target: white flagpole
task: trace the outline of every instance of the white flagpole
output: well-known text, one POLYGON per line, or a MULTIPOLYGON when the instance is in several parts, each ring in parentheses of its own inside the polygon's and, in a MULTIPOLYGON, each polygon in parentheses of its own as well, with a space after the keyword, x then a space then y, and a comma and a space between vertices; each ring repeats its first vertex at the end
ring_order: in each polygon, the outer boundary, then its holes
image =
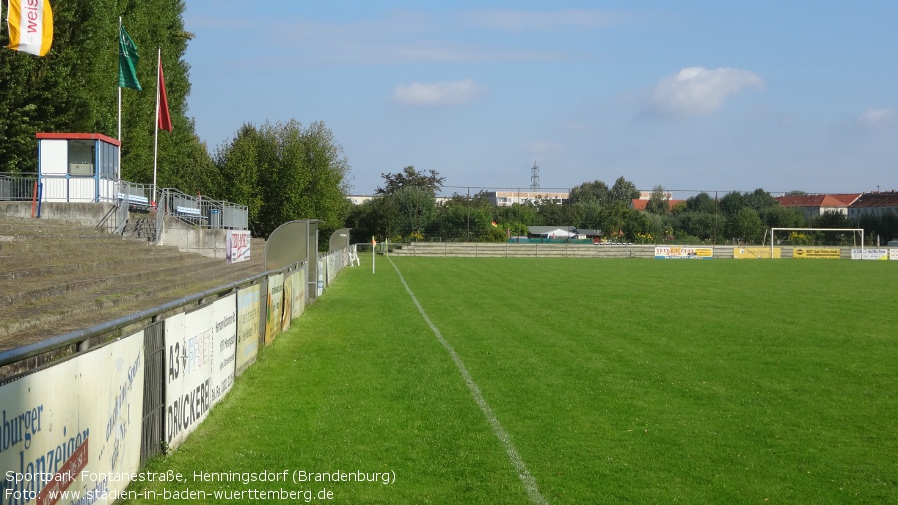
MULTIPOLYGON (((118 139, 120 144, 118 150, 118 168, 117 179, 121 181, 121 152, 122 130, 122 90, 120 84, 117 88, 118 92, 118 139)), ((119 30, 118 34, 119 42, 119 51, 121 51, 121 35, 122 19, 120 15, 119 20, 119 30)), ((120 68, 118 72, 122 72, 120 68)), ((121 65, 120 60, 118 65, 121 65)))
POLYGON ((154 152, 153 175, 153 206, 155 207, 156 203, 157 187, 157 163, 158 141, 158 134, 160 91, 159 69, 161 66, 161 47, 158 48, 157 69, 156 103, 154 130, 154 152))

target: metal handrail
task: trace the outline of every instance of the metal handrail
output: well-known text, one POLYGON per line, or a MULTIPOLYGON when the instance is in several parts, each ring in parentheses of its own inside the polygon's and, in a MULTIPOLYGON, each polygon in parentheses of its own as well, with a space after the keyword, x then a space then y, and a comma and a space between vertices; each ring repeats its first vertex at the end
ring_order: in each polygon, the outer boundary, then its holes
POLYGON ((30 172, 24 173, 6 173, 0 174, 0 201, 28 201, 34 199, 35 184, 39 179, 39 174, 30 172))
POLYGON ((248 207, 225 201, 217 200, 199 195, 195 196, 186 194, 174 188, 163 188, 161 202, 164 202, 164 211, 166 215, 172 216, 190 224, 203 228, 218 229, 231 229, 244 230, 248 229, 248 207))

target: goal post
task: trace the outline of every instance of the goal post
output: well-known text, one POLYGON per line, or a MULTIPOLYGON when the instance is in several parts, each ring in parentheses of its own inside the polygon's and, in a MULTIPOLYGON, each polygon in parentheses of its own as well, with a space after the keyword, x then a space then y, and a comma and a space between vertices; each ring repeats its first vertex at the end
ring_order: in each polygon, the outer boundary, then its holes
POLYGON ((770 245, 771 257, 773 257, 773 253, 776 242, 776 238, 777 232, 786 232, 790 234, 793 232, 852 232, 852 237, 854 238, 860 235, 860 246, 861 252, 863 255, 864 247, 864 230, 861 228, 771 228, 771 243, 770 245))

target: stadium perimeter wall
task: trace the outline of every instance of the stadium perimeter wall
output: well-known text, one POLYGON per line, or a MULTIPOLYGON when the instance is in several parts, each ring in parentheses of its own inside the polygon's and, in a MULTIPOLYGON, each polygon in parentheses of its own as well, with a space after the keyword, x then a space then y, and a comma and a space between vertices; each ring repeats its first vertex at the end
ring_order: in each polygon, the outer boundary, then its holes
MULTIPOLYGON (((111 503, 127 487, 148 458, 177 447, 199 426, 210 410, 254 362, 260 348, 271 343, 303 313, 310 296, 306 262, 258 275, 239 283, 201 293, 119 320, 122 327, 144 317, 150 322, 144 328, 103 345, 79 351, 65 359, 32 372, 6 377, 0 389, 0 496, 16 498, 9 503, 26 504, 51 503, 50 492, 77 489, 90 503, 111 503)), ((79 348, 94 335, 116 331, 116 323, 108 323, 38 344, 0 353, 0 366, 14 366, 17 361, 72 345, 79 348)), ((324 290, 349 263, 349 247, 318 256, 318 290, 324 290)))
MULTIPOLYGON (((389 254, 399 256, 462 257, 524 257, 613 258, 659 258, 658 248, 710 251, 713 258, 770 258, 770 246, 741 246, 725 245, 701 246, 681 245, 677 246, 635 245, 606 245, 554 243, 550 244, 484 243, 439 242, 417 242, 391 245, 389 254)), ((774 257, 785 258, 811 257, 822 258, 860 259, 857 248, 844 246, 838 247, 776 246, 774 257), (815 256, 808 252, 820 252, 815 256)), ((870 248, 866 250, 863 259, 898 259, 898 248, 870 248), (873 251, 877 251, 878 255, 874 257, 869 254, 873 251)))

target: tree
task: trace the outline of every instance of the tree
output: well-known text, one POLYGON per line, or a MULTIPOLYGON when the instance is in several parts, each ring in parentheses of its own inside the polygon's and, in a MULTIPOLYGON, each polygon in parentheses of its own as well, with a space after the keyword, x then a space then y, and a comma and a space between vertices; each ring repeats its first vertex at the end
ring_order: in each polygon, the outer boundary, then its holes
POLYGON ((732 217, 742 208, 746 205, 744 196, 741 192, 735 191, 731 191, 719 199, 719 209, 726 215, 732 217))
POLYGON ((431 170, 427 173, 419 172, 412 166, 407 166, 399 173, 381 173, 384 180, 384 186, 376 188, 375 193, 382 196, 385 201, 382 205, 385 210, 390 209, 381 216, 390 220, 385 227, 391 231, 388 237, 400 238, 394 237, 393 233, 398 233, 400 237, 413 233, 422 235, 436 216, 436 193, 441 190, 445 178, 439 176, 436 171, 431 170))
POLYGON ((434 193, 426 188, 410 185, 397 188, 389 197, 395 201, 398 212, 398 230, 404 237, 413 233, 421 235, 434 218, 436 213, 436 205, 434 193))
POLYGON ((393 225, 397 221, 395 205, 392 199, 376 198, 367 201, 359 205, 355 205, 350 208, 345 224, 352 229, 351 235, 358 241, 367 242, 372 236, 381 239, 393 236, 393 225))
POLYGON ((375 193, 379 195, 391 195, 397 191, 401 187, 411 186, 429 190, 435 195, 442 189, 445 178, 440 176, 435 170, 429 170, 427 174, 415 170, 413 166, 408 166, 398 173, 382 173, 381 175, 385 182, 384 186, 376 188, 375 193))
POLYGON ((647 212, 655 214, 665 214, 669 212, 669 200, 662 186, 655 186, 646 207, 647 212))
POLYGON ((534 205, 544 225, 552 226, 553 225, 573 225, 574 220, 571 215, 571 206, 559 204, 551 199, 541 199, 534 205))
POLYGON ((793 228, 808 227, 807 221, 804 215, 799 209, 792 207, 783 207, 779 205, 764 208, 759 214, 763 222, 766 227, 789 227, 793 228))
POLYGON ((740 238, 749 243, 760 242, 764 228, 763 224, 757 212, 753 208, 747 207, 743 207, 731 218, 731 235, 735 238, 740 238))
POLYGON ((569 196, 569 203, 573 205, 581 203, 598 203, 606 206, 611 200, 611 191, 605 183, 598 180, 591 182, 585 182, 571 189, 569 196))
POLYGON ((347 190, 345 181, 349 171, 349 166, 340 146, 335 143, 331 132, 319 121, 304 130, 297 121, 291 120, 285 123, 265 124, 259 128, 249 124, 244 125, 230 144, 221 146, 215 155, 215 164, 222 180, 228 182, 221 190, 221 198, 248 205, 250 228, 254 236, 266 237, 279 225, 294 219, 319 219, 322 232, 336 230, 342 226, 349 209, 345 196, 347 190))
POLYGON ((709 194, 702 192, 686 200, 686 210, 689 212, 702 212, 714 214, 717 210, 717 205, 715 199, 712 199, 709 194))
MULTIPOLYGON (((13 172, 34 172, 38 169, 36 132, 79 132, 100 133, 115 138, 118 134, 117 94, 118 52, 118 20, 121 16, 142 57, 136 71, 145 91, 122 90, 122 178, 134 182, 151 183, 153 174, 153 142, 155 115, 156 48, 161 47, 169 104, 174 130, 159 135, 158 182, 160 186, 176 186, 186 191, 210 191, 214 179, 208 150, 195 134, 193 121, 185 116, 190 89, 189 67, 183 59, 191 34, 183 30, 184 0, 147 0, 139 2, 122 2, 110 0, 69 0, 53 4, 54 40, 52 50, 43 58, 13 51, 0 50, 0 107, 5 112, 0 117, 0 167, 13 172)), ((4 31, 0 40, 5 46, 9 35, 4 31)))
POLYGON ((640 193, 636 188, 635 184, 627 180, 621 176, 615 182, 610 191, 611 195, 611 204, 629 206, 633 199, 639 198, 640 193))
POLYGON ((430 228, 430 235, 440 237, 441 239, 463 241, 476 240, 484 236, 491 224, 496 207, 489 200, 477 196, 470 198, 464 195, 454 194, 448 201, 437 208, 437 215, 430 228))
POLYGON ((507 239, 506 230, 502 229, 496 226, 489 225, 481 236, 479 240, 486 242, 505 242, 507 239))
POLYGON ((447 202, 439 206, 437 211, 437 215, 432 223, 428 234, 435 237, 439 237, 440 240, 461 241, 467 241, 469 238, 468 231, 470 228, 472 210, 470 200, 463 195, 454 194, 447 202))
POLYGON ((509 206, 497 206, 494 210, 496 222, 500 224, 503 231, 513 236, 526 236, 529 230, 528 226, 537 226, 543 224, 541 216, 539 215, 534 205, 515 203, 509 206))
POLYGON ((719 243, 722 241, 723 233, 726 227, 726 220, 723 215, 715 212, 687 211, 678 216, 675 230, 696 238, 704 242, 719 243))
POLYGON ((822 214, 815 217, 811 223, 811 227, 820 228, 854 228, 846 215, 836 211, 827 211, 822 214))
POLYGON ((750 193, 742 193, 735 191, 728 193, 720 199, 720 207, 722 211, 730 217, 735 216, 740 209, 747 206, 753 209, 760 214, 766 209, 780 206, 779 202, 764 190, 759 188, 750 193))
POLYGON ((574 226, 580 228, 601 229, 604 225, 608 213, 605 207, 601 205, 596 201, 591 202, 589 201, 585 202, 581 201, 571 206, 572 208, 572 213, 575 217, 574 226))
POLYGON ((746 193, 744 197, 744 203, 760 213, 768 208, 780 206, 779 202, 765 190, 759 188, 750 193, 746 193))

